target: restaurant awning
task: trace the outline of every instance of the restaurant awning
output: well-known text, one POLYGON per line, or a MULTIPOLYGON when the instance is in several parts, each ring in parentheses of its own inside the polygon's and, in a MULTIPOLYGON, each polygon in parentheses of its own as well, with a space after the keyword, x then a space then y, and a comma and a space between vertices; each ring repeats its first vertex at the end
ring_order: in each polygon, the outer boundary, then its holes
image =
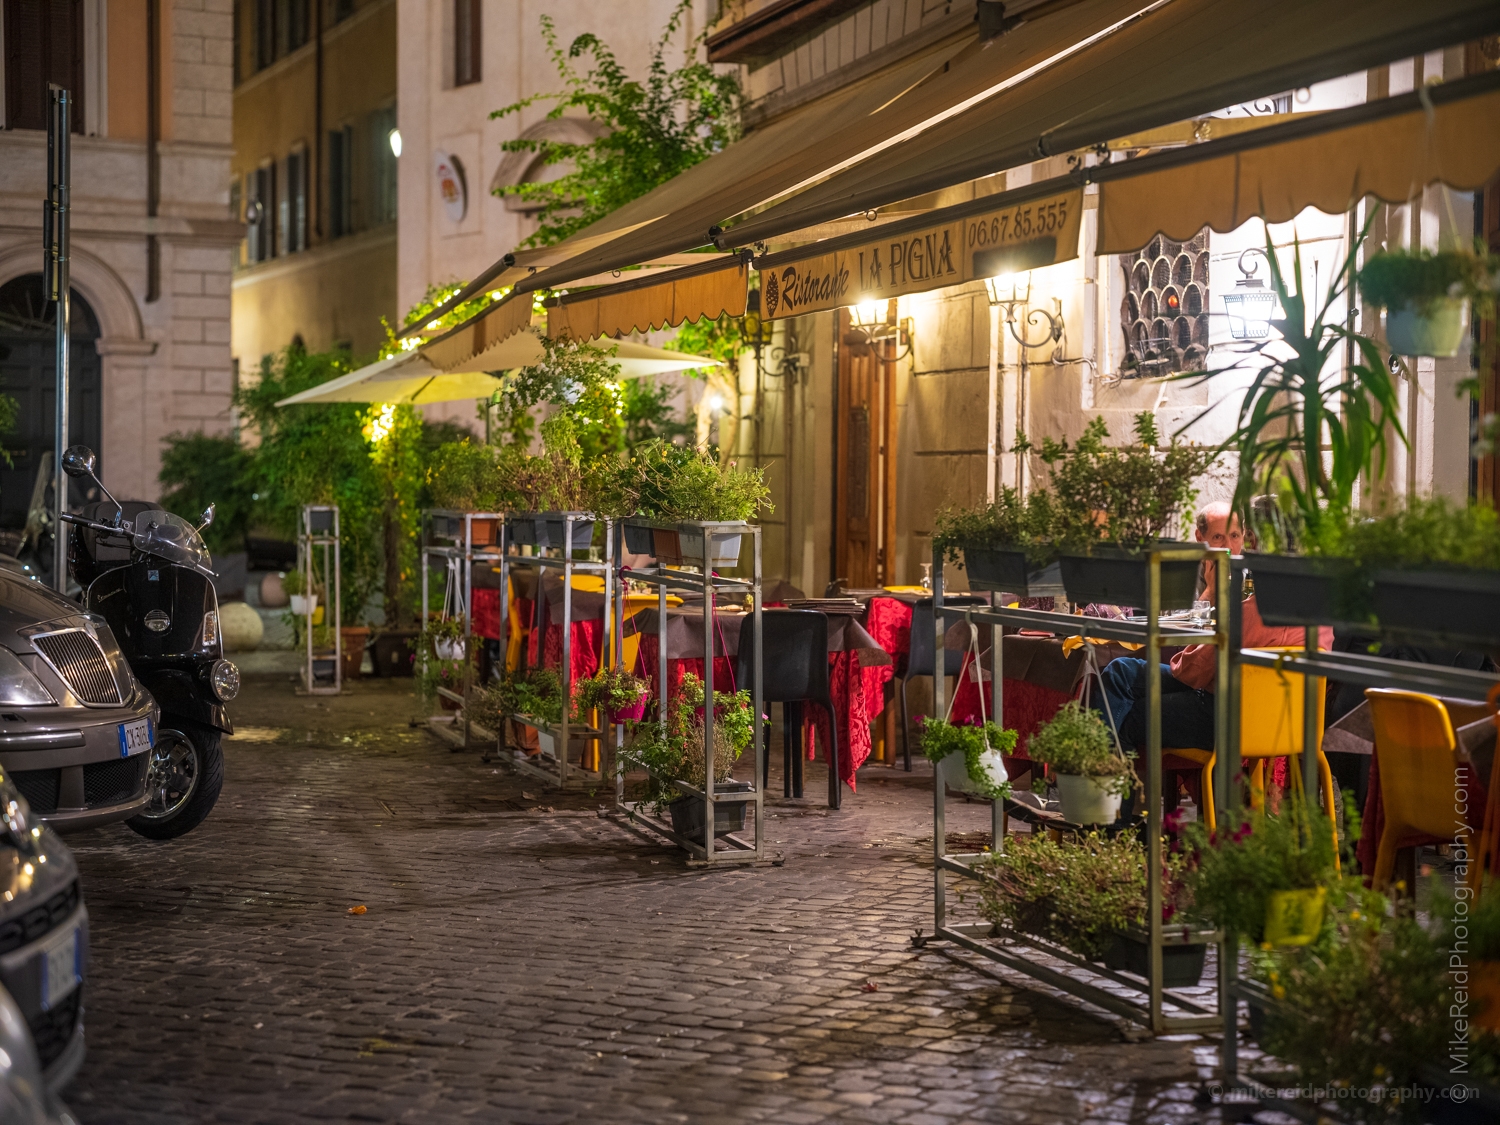
POLYGON ((1368 0, 1354 5, 1345 0, 1171 0, 1017 85, 838 173, 763 214, 743 220, 717 240, 723 248, 747 246, 820 223, 1023 165, 1045 156, 1079 150, 1121 136, 1480 37, 1500 29, 1500 5, 1493 0, 1368 0))
MULTIPOLYGON (((439 367, 450 370, 464 364, 476 365, 478 370, 499 370, 534 362, 541 355, 511 363, 507 345, 531 324, 532 300, 530 293, 513 291, 490 305, 479 314, 427 342, 422 351, 439 367)), ((531 348, 532 344, 522 339, 518 346, 531 348)))
MULTIPOLYGON (((559 288, 579 279, 711 244, 710 228, 730 216, 751 210, 962 108, 1020 80, 1059 55, 1131 18, 1153 0, 1081 0, 1024 22, 1003 36, 986 41, 971 36, 913 57, 757 130, 556 246, 508 254, 434 312, 437 317, 478 293, 513 284, 529 288, 559 288)), ((422 331, 414 324, 403 335, 422 331)))
POLYGON ((748 255, 707 255, 708 261, 663 273, 657 273, 600 288, 581 290, 547 301, 547 335, 552 338, 592 339, 653 330, 726 313, 738 317, 745 313, 748 288, 748 255))
MULTIPOLYGON (((1185 242, 1205 226, 1224 234, 1252 218, 1285 223, 1309 206, 1329 214, 1342 214, 1367 195, 1395 204, 1418 196, 1427 185, 1439 182, 1461 191, 1479 188, 1500 173, 1500 72, 1424 89, 1383 105, 1376 103, 1243 137, 1233 151, 1188 161, 1150 173, 1121 178, 1101 186, 1098 253, 1117 253, 1138 250, 1158 233, 1185 242), (1489 91, 1461 97, 1466 89, 1485 90, 1489 91), (1370 109, 1387 111, 1371 118, 1370 109)), ((1181 151, 1183 158, 1195 154, 1191 147, 1181 151)))

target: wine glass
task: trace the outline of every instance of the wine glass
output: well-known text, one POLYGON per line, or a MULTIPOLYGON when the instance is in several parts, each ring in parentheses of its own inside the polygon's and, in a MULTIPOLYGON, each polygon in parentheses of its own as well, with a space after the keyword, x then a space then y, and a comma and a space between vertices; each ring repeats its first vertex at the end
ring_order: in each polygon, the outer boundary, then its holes
POLYGON ((932 588, 932 563, 928 562, 920 563, 923 573, 920 584, 923 590, 930 591, 932 588))

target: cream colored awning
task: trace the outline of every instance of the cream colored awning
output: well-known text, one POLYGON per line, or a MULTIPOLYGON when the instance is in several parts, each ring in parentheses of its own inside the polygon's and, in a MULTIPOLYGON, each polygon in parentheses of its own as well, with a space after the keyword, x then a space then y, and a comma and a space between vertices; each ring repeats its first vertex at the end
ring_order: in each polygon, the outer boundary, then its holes
POLYGON ((714 255, 704 263, 607 286, 570 293, 547 303, 547 335, 552 338, 592 339, 654 330, 727 313, 734 317, 743 316, 748 300, 748 255, 714 255))
MULTIPOLYGON (((710 229, 730 216, 751 210, 881 148, 1017 81, 1067 51, 1129 19, 1154 0, 1078 0, 1030 19, 1004 35, 983 43, 974 36, 917 55, 794 112, 754 132, 554 247, 508 254, 434 313, 439 316, 476 294, 514 283, 529 288, 561 288, 579 279, 711 244, 710 229)), ((414 325, 405 334, 422 331, 414 325)))
POLYGON ((1231 0, 1167 0, 1157 8, 1006 91, 850 167, 780 205, 731 227, 718 242, 723 247, 752 245, 797 230, 1030 163, 1040 157, 1076 151, 1129 134, 1483 36, 1500 30, 1500 3, 1489 0, 1231 0))
POLYGON ((479 370, 499 370, 534 362, 535 358, 523 360, 519 363, 499 362, 504 346, 531 324, 532 300, 530 293, 512 292, 467 321, 430 341, 423 347, 423 352, 438 367, 450 370, 465 364, 477 365, 479 370))
MULTIPOLYGON (((1302 127, 1308 135, 1278 140, 1296 127, 1281 126, 1242 139, 1235 151, 1159 170, 1101 184, 1098 253, 1132 252, 1147 244, 1157 233, 1184 242, 1206 226, 1224 234, 1252 218, 1285 223, 1309 206, 1329 214, 1342 214, 1368 195, 1396 204, 1417 196, 1427 185, 1439 182, 1461 191, 1479 188, 1500 173, 1500 88, 1453 100, 1465 82, 1425 89, 1396 103, 1410 108, 1339 127, 1338 121, 1381 106, 1358 107, 1356 111, 1312 118, 1302 127)), ((1480 79, 1492 87, 1500 86, 1500 72, 1480 79)))

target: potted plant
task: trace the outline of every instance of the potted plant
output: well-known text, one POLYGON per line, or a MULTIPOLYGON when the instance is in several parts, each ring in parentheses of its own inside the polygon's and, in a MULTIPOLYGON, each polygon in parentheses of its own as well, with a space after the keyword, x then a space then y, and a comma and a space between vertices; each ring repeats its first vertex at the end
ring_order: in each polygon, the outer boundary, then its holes
POLYGON ((924 754, 934 764, 945 784, 959 790, 995 801, 1009 795, 1010 787, 1002 756, 1015 750, 1017 731, 1000 729, 992 720, 981 725, 957 725, 930 717, 922 722, 920 740, 924 754))
POLYGON ((1359 288, 1366 301, 1385 310, 1386 338, 1393 355, 1444 357, 1455 355, 1463 338, 1465 304, 1473 300, 1492 304, 1500 267, 1500 255, 1488 253, 1480 243, 1475 248, 1442 251, 1389 249, 1371 255, 1357 275, 1359 288))
MULTIPOLYGON (((439 445, 433 452, 426 473, 427 486, 435 508, 456 513, 500 511, 500 474, 495 447, 464 439, 439 445)), ((474 546, 493 546, 498 542, 499 520, 494 517, 471 520, 471 532, 474 546)), ((452 540, 462 539, 464 520, 458 514, 443 518, 443 528, 434 527, 435 533, 452 540)))
POLYGON ((1183 834, 1192 865, 1186 878, 1199 912, 1218 927, 1273 949, 1311 944, 1322 930, 1329 887, 1339 881, 1333 827, 1316 806, 1291 797, 1284 800, 1279 816, 1255 811, 1238 828, 1209 833, 1201 822, 1187 825, 1183 834))
POLYGON ((439 660, 460 661, 465 657, 465 624, 463 619, 455 618, 430 619, 427 630, 427 641, 434 656, 439 660))
POLYGON ((306 589, 305 576, 301 568, 286 572, 282 580, 283 589, 289 598, 291 614, 300 617, 309 617, 315 612, 319 600, 316 590, 310 593, 306 589))
POLYGON ((960 564, 967 570, 970 588, 1028 595, 1030 583, 1047 583, 1043 572, 1057 557, 1052 538, 1056 520, 1053 495, 1045 489, 1034 489, 1024 498, 1013 488, 1003 485, 995 502, 971 509, 946 509, 938 513, 934 526, 933 545, 948 562, 960 564))
MULTIPOLYGON (((1076 603, 1094 602, 1142 607, 1149 601, 1149 563, 1145 555, 1175 526, 1184 527, 1197 492, 1193 482, 1215 461, 1219 450, 1173 441, 1163 450, 1153 414, 1145 411, 1134 418, 1135 445, 1109 448, 1104 443, 1109 434, 1102 416, 1093 419, 1075 444, 1046 438, 1037 449, 1022 435, 1017 436, 1016 449, 1035 452, 1049 467, 1054 504, 1053 533, 1059 543, 1061 577, 1069 599, 1076 603)), ((1161 563, 1160 609, 1190 608, 1195 597, 1200 558, 1161 563)))
POLYGON ((1406 443, 1400 420, 1400 394, 1377 343, 1347 327, 1345 310, 1368 223, 1331 279, 1321 304, 1311 304, 1299 284, 1304 275, 1299 242, 1293 243, 1293 270, 1285 276, 1269 234, 1264 253, 1283 318, 1271 321, 1275 335, 1226 368, 1192 375, 1197 384, 1224 377, 1249 381, 1237 415, 1237 427, 1224 444, 1239 458, 1233 508, 1246 515, 1261 552, 1248 555, 1260 616, 1270 625, 1321 625, 1343 620, 1345 590, 1357 588, 1356 561, 1327 554, 1314 558, 1294 553, 1322 537, 1325 522, 1348 518, 1357 482, 1384 464, 1388 433, 1406 443), (1339 378, 1324 376, 1347 348, 1358 362, 1344 364, 1339 378))
MULTIPOLYGON (((630 742, 621 751, 622 762, 629 768, 644 768, 649 774, 647 801, 660 813, 669 813, 674 833, 687 840, 702 840, 706 826, 706 801, 701 792, 706 783, 708 764, 704 720, 705 690, 702 680, 691 674, 685 674, 662 722, 638 725, 630 742), (700 793, 682 791, 679 780, 700 793)), ((732 768, 753 737, 754 727, 749 691, 732 693, 715 692, 712 758, 716 793, 751 791, 754 783, 732 781, 732 768)), ((743 829, 746 802, 714 802, 714 835, 720 836, 743 829)))
POLYGON ((1053 718, 1034 733, 1028 741, 1028 754, 1032 760, 1049 766, 1055 776, 1063 816, 1069 823, 1085 825, 1108 825, 1118 819, 1121 800, 1135 787, 1135 772, 1129 759, 1117 750, 1112 733, 1096 711, 1074 700, 1064 705, 1053 718))
POLYGON ((615 483, 615 504, 632 509, 633 518, 627 520, 627 548, 637 554, 644 541, 641 530, 651 530, 651 553, 665 565, 693 565, 728 568, 738 564, 744 526, 762 507, 770 511, 769 492, 762 469, 740 469, 732 462, 724 466, 707 453, 654 438, 640 446, 615 483))
POLYGON ((615 724, 639 721, 643 717, 648 699, 650 688, 648 681, 621 667, 600 669, 593 677, 580 681, 576 686, 574 696, 576 708, 581 713, 597 710, 605 711, 609 722, 615 724))
MULTIPOLYGON (((980 876, 980 908, 986 917, 1003 930, 1032 935, 1063 945, 1081 957, 1145 976, 1149 971, 1149 948, 1144 937, 1147 903, 1147 859, 1145 845, 1135 834, 1123 833, 1108 839, 1096 833, 1055 839, 1048 833, 1008 836, 1004 850, 988 856, 973 868, 980 876)), ((1175 932, 1163 947, 1163 984, 1170 988, 1195 986, 1201 978, 1206 956, 1206 936, 1189 926, 1175 932)), ((1178 876, 1182 858, 1168 855, 1163 876, 1163 921, 1179 922, 1186 913, 1185 891, 1178 876)))

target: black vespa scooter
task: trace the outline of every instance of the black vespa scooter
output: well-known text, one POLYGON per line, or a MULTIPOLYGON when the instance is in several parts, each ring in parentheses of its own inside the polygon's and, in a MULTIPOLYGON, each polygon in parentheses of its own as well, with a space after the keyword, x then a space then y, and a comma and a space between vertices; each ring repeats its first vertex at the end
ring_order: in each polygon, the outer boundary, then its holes
POLYGON ((76 525, 69 551, 70 572, 84 589, 84 607, 105 617, 136 677, 153 694, 162 711, 148 770, 149 801, 141 813, 126 822, 135 832, 152 839, 171 839, 191 831, 209 815, 219 796, 223 778, 222 735, 234 733, 224 705, 239 692, 240 676, 235 664, 224 659, 216 593, 212 583, 211 558, 199 532, 213 520, 212 504, 198 527, 145 501, 117 502, 97 479, 95 453, 81 445, 68 448, 61 463, 67 476, 91 478, 108 500, 90 505, 82 516, 65 515, 61 518, 76 525))

